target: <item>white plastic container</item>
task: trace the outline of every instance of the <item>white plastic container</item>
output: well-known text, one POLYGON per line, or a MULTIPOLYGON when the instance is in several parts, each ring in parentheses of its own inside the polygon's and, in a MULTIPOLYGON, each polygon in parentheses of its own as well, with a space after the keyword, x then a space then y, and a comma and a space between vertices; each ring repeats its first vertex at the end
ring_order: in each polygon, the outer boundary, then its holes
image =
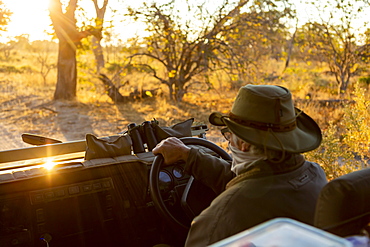
POLYGON ((239 233, 214 244, 210 245, 210 247, 225 247, 223 246, 232 247, 317 247, 353 247, 350 241, 309 225, 287 218, 276 218, 239 233))

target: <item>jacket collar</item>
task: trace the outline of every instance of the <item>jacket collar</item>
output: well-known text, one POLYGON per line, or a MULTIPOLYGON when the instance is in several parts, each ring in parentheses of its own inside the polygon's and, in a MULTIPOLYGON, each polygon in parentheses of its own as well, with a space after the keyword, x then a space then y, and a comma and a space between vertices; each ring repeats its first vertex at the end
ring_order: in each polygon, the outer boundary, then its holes
POLYGON ((236 184, 246 179, 252 178, 265 177, 280 174, 287 173, 296 169, 300 167, 304 164, 305 160, 302 154, 293 154, 288 157, 282 162, 277 163, 267 160, 258 160, 252 163, 248 169, 234 178, 226 185, 226 189, 227 189, 236 184))

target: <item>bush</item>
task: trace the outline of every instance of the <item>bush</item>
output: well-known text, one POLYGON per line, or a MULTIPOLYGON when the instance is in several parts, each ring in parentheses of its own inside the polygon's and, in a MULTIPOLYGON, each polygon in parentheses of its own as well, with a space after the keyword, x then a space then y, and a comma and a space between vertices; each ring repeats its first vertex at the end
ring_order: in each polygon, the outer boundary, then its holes
POLYGON ((365 84, 366 86, 370 85, 370 76, 366 77, 363 77, 359 78, 359 83, 361 84, 365 84))
POLYGON ((365 168, 370 164, 368 155, 370 148, 370 102, 366 93, 366 90, 360 88, 359 83, 356 83, 352 98, 355 103, 345 105, 343 119, 336 124, 330 121, 328 128, 323 130, 323 142, 319 148, 306 154, 307 159, 318 163, 322 166, 326 173, 329 180, 353 171, 365 168))

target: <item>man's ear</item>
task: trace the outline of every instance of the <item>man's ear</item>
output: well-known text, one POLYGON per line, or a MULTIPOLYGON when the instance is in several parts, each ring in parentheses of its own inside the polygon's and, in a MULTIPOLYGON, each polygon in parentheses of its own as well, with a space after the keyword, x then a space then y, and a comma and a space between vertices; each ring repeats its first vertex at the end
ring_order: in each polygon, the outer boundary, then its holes
POLYGON ((251 144, 247 143, 243 141, 242 140, 239 144, 239 149, 244 152, 248 152, 250 150, 251 144))

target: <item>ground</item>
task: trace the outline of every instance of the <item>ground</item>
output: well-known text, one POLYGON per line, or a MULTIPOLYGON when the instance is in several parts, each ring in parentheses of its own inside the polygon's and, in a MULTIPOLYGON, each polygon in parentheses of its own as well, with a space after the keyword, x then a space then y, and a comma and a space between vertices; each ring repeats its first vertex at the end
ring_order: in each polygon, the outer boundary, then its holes
MULTIPOLYGON (((151 120, 155 117, 159 122, 161 126, 168 126, 180 122, 189 118, 194 117, 196 121, 206 122, 209 111, 196 106, 189 106, 187 109, 194 107, 198 112, 197 116, 193 116, 187 111, 183 111, 169 105, 163 107, 163 101, 159 102, 155 99, 142 100, 124 104, 117 105, 108 101, 102 102, 94 102, 84 103, 76 101, 55 101, 36 95, 31 94, 26 96, 13 96, 1 101, 0 112, 0 151, 10 149, 29 147, 30 145, 22 141, 21 135, 24 133, 30 133, 44 136, 64 141, 80 140, 84 139, 86 134, 90 133, 100 137, 112 135, 125 131, 129 123, 135 123, 140 124, 144 121, 151 120)), ((208 139, 216 142, 220 140, 220 136, 217 130, 210 126, 210 130, 207 134, 208 139)))

